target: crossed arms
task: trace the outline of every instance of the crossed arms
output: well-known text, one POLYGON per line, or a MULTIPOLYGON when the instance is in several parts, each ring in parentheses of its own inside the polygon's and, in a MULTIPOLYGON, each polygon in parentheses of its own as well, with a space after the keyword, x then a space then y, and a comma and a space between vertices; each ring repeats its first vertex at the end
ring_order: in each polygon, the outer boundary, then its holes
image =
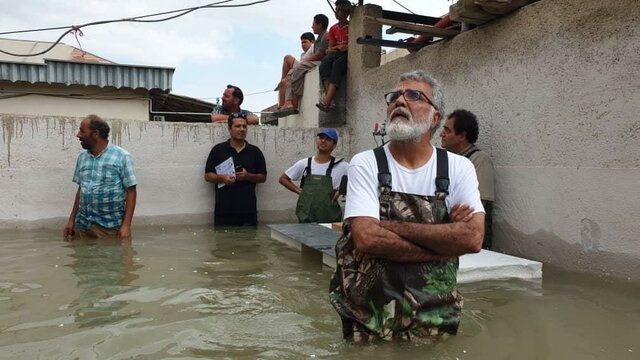
MULTIPOLYGON (((211 121, 215 123, 227 123, 229 116, 230 115, 224 114, 212 114, 211 117, 211 121)), ((257 116, 257 115, 251 113, 246 115, 248 125, 255 125, 259 124, 259 120, 257 116)))
POLYGON ((472 214, 473 209, 466 205, 454 205, 451 210, 450 216, 453 222, 446 224, 428 224, 381 220, 370 217, 354 217, 350 219, 352 234, 356 249, 361 252, 399 262, 422 262, 440 260, 469 253, 475 253, 480 251, 484 234, 484 213, 478 213, 472 214))

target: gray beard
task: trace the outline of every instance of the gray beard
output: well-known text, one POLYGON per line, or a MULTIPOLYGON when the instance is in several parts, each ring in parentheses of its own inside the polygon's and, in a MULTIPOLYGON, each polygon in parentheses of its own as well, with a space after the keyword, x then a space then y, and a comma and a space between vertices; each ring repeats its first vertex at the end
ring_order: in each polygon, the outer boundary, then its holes
POLYGON ((430 130, 429 123, 428 121, 423 121, 417 122, 412 119, 408 122, 404 121, 389 121, 386 127, 386 132, 390 139, 394 141, 411 142, 419 142, 425 133, 430 130))

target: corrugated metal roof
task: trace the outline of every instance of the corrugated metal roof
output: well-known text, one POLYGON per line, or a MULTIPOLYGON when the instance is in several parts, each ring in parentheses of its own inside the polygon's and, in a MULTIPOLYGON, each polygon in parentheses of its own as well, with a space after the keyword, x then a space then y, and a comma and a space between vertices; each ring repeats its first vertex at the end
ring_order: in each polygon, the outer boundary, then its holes
POLYGON ((80 63, 45 59, 45 64, 4 62, 0 61, 0 80, 7 80, 13 82, 45 83, 52 84, 77 85, 136 89, 141 88, 149 90, 158 89, 165 91, 171 90, 174 68, 112 64, 80 63))

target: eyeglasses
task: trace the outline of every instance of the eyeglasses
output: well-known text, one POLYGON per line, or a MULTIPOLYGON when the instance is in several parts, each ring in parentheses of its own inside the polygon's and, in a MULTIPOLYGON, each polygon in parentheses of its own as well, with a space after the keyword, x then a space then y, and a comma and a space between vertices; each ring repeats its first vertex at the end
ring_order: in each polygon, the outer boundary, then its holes
POLYGON ((437 106, 435 106, 433 102, 428 98, 424 92, 418 90, 408 89, 402 91, 400 90, 390 92, 384 95, 385 100, 388 105, 396 101, 401 95, 404 96, 405 100, 409 102, 413 102, 418 101, 422 96, 434 109, 438 110, 437 106))

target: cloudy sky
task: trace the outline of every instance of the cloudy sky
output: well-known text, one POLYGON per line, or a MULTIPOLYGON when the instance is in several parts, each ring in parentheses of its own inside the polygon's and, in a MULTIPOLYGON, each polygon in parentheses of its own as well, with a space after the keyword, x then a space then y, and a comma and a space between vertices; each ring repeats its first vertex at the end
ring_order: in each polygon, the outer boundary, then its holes
MULTIPOLYGON (((276 103, 276 93, 272 91, 279 80, 283 55, 289 53, 296 55, 300 53, 299 36, 302 32, 309 31, 313 16, 318 13, 326 13, 332 25, 336 21, 326 0, 271 0, 267 2, 247 7, 219 9, 201 9, 176 19, 158 23, 118 23, 85 27, 79 40, 84 50, 117 63, 175 67, 172 92, 214 102, 229 83, 242 87, 245 94, 244 108, 257 111, 276 103)), ((0 32, 74 25, 103 20, 119 19, 209 4, 214 0, 43 0, 0 0, 0 32)), ((377 3, 387 10, 407 12, 397 2, 420 15, 441 16, 447 12, 452 0, 365 0, 365 3, 377 3)), ((21 34, 0 35, 4 38, 55 41, 65 30, 21 34)), ((73 35, 67 35, 61 42, 79 47, 73 35)), ((255 0, 233 0, 224 5, 246 4, 255 0)))

